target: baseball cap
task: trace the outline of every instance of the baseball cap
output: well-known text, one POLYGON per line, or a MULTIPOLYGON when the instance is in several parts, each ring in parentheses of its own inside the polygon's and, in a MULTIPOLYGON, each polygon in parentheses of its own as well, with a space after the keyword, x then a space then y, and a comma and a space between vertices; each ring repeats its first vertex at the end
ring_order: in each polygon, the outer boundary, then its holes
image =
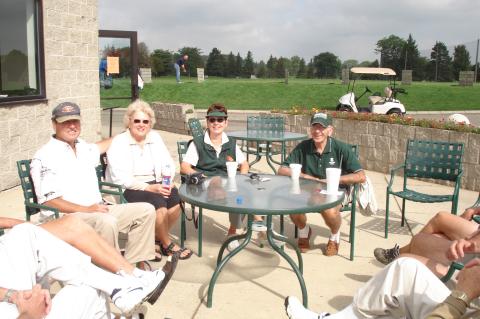
POLYGON ((330 125, 332 125, 332 120, 331 116, 325 113, 315 113, 311 118, 310 124, 312 125, 315 124, 320 124, 325 127, 327 127, 330 125))
POLYGON ((69 120, 80 120, 81 118, 80 113, 80 109, 78 105, 72 102, 63 102, 59 104, 52 110, 52 118, 50 119, 54 120, 59 123, 62 123, 69 120))

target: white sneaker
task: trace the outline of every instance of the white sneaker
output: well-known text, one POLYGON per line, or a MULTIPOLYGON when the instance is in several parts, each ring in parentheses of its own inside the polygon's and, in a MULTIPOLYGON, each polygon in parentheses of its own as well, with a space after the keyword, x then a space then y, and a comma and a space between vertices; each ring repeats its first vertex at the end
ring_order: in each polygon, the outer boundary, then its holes
POLYGON ((258 221, 253 221, 252 224, 252 231, 260 232, 268 230, 264 222, 260 220, 258 221))
POLYGON ((235 240, 231 242, 227 245, 227 249, 230 253, 231 252, 235 249, 240 245, 238 240, 235 240))
POLYGON ((285 310, 287 314, 290 319, 321 319, 325 318, 331 314, 324 312, 320 313, 316 313, 305 308, 301 302, 294 296, 290 296, 285 299, 285 310))
POLYGON ((131 314, 141 304, 152 296, 156 294, 159 289, 161 289, 162 283, 165 276, 164 272, 160 270, 156 270, 149 275, 146 274, 142 276, 144 278, 138 278, 133 276, 129 276, 128 280, 130 284, 128 287, 119 288, 114 290, 111 295, 111 300, 120 311, 125 314, 131 314))

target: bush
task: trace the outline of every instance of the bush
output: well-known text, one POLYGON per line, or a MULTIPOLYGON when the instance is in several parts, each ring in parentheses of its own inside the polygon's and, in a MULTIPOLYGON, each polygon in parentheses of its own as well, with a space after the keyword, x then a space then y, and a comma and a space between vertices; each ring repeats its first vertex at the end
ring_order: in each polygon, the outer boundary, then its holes
POLYGON ((313 115, 314 113, 321 112, 328 113, 334 118, 363 121, 368 121, 406 125, 449 130, 470 133, 480 134, 480 128, 471 125, 459 124, 444 119, 440 120, 416 119, 410 116, 385 115, 370 113, 363 113, 343 112, 323 110, 314 106, 310 109, 299 106, 294 106, 289 110, 272 109, 271 113, 278 113, 294 115, 313 115))

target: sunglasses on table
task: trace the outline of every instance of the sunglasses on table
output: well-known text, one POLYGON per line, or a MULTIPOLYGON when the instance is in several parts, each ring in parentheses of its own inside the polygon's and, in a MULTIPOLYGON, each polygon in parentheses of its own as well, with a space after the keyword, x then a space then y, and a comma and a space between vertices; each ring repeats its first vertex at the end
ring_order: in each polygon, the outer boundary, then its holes
POLYGON ((216 123, 214 122, 222 123, 227 119, 223 117, 208 117, 207 119, 209 123, 216 123))
POLYGON ((142 120, 138 119, 133 119, 133 123, 137 124, 141 123, 145 124, 149 124, 150 122, 151 121, 146 119, 142 120))

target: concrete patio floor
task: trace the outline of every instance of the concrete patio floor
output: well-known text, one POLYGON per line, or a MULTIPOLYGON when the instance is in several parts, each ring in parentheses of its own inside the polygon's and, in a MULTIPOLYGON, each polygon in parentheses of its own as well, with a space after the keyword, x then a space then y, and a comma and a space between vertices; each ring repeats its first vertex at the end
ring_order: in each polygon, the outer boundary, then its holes
MULTIPOLYGON (((157 303, 153 306, 148 305, 147 318, 286 318, 283 305, 284 298, 289 295, 295 295, 301 299, 301 290, 296 277, 287 262, 270 248, 260 248, 253 244, 232 259, 219 276, 213 295, 213 308, 206 308, 206 301, 208 284, 214 269, 218 250, 225 237, 228 224, 228 214, 204 209, 203 258, 194 254, 190 259, 180 262, 174 277, 157 303)), ((384 266, 373 259, 373 248, 378 247, 391 247, 396 243, 404 245, 438 210, 450 211, 450 203, 426 204, 407 202, 407 212, 408 226, 400 227, 400 207, 397 199, 391 200, 391 215, 390 234, 388 239, 384 239, 385 190, 389 176, 368 170, 367 175, 372 180, 380 210, 376 216, 365 216, 357 211, 355 257, 354 261, 349 260, 348 230, 350 218, 349 214, 343 216, 341 231, 342 239, 339 255, 334 257, 325 257, 322 252, 329 232, 319 214, 308 214, 308 221, 312 228, 314 249, 303 255, 304 267, 304 277, 307 288, 310 308, 314 310, 334 312, 350 304, 355 290, 384 266)), ((23 198, 20 187, 0 192, 0 216, 24 218, 23 198)), ((178 164, 176 141, 189 139, 188 136, 159 131, 175 160, 178 164)), ((433 193, 450 193, 453 188, 419 181, 412 181, 418 190, 433 193)), ((478 193, 461 189, 458 212, 475 203, 478 193)), ((197 252, 197 234, 192 222, 187 222, 187 246, 197 252)), ((252 168, 256 171, 271 173, 266 163, 260 162, 252 168)), ((286 222, 286 235, 293 238, 293 225, 287 217, 286 222)), ((178 241, 179 227, 177 224, 172 231, 174 238, 178 241)), ((294 251, 290 248, 286 248, 286 252, 294 258, 294 251)), ((161 268, 164 261, 154 265, 161 268)))

